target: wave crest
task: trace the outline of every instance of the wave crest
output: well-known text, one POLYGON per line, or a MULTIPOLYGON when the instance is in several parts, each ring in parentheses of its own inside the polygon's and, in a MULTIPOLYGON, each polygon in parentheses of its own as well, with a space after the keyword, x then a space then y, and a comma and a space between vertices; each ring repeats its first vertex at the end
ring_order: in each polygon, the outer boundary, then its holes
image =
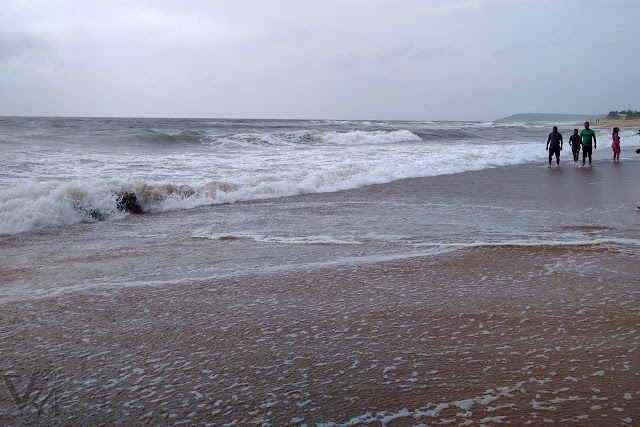
POLYGON ((205 135, 197 131, 189 131, 172 134, 150 130, 150 131, 142 133, 137 133, 130 136, 135 140, 156 143, 187 143, 200 142, 205 135))
POLYGON ((325 132, 317 130, 265 133, 243 133, 223 135, 209 135, 202 138, 201 143, 213 146, 247 146, 266 145, 281 146, 306 144, 327 145, 353 145, 384 144, 415 141, 421 141, 419 136, 408 130, 384 131, 385 130, 369 131, 325 132))
POLYGON ((31 184, 4 191, 0 194, 0 236, 13 235, 33 230, 56 227, 123 217, 129 213, 142 213, 191 208, 199 206, 225 202, 224 195, 239 189, 237 184, 227 182, 211 181, 199 186, 192 186, 184 184, 154 184, 143 181, 125 182, 116 181, 91 183, 75 181, 77 182, 60 182, 41 184, 31 184))

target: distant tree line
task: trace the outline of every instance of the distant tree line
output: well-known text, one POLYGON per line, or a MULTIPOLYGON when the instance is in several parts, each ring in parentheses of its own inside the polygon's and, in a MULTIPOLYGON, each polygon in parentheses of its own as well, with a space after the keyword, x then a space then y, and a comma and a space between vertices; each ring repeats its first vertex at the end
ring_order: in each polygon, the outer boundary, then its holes
POLYGON ((621 119, 621 115, 626 115, 626 119, 640 119, 640 111, 628 110, 622 110, 620 111, 610 111, 606 118, 609 119, 621 119))

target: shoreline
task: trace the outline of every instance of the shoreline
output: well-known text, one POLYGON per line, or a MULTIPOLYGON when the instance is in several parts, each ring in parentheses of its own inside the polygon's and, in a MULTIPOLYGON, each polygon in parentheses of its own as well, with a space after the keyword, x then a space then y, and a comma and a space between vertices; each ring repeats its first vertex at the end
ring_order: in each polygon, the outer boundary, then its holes
MULTIPOLYGON (((620 228, 620 220, 631 225, 635 220, 636 207, 640 205, 640 158, 629 145, 622 147, 622 163, 613 163, 610 157, 610 148, 606 145, 594 151, 594 167, 580 168, 582 162, 573 163, 569 149, 562 152, 560 166, 549 167, 546 159, 514 165, 426 177, 408 178, 333 192, 313 193, 216 205, 207 205, 190 209, 131 215, 125 218, 50 228, 0 238, 0 245, 7 255, 0 265, 0 271, 7 280, 0 287, 0 306, 7 301, 28 301, 31 297, 44 298, 60 293, 79 292, 104 285, 110 289, 128 287, 128 281, 142 287, 149 283, 178 283, 183 276, 166 273, 168 266, 176 262, 200 268, 212 263, 206 254, 212 244, 221 250, 239 254, 244 250, 259 251, 244 264, 229 255, 222 270, 212 270, 201 276, 190 276, 190 281, 243 275, 262 266, 272 269, 289 266, 292 255, 302 260, 295 268, 304 268, 306 261, 317 267, 324 264, 337 265, 335 257, 344 253, 349 255, 352 247, 368 247, 367 239, 360 239, 369 229, 358 229, 356 220, 344 239, 327 237, 323 233, 330 229, 320 229, 320 240, 306 235, 296 220, 290 227, 265 228, 255 236, 234 229, 208 229, 213 217, 225 218, 248 212, 265 227, 263 217, 288 217, 291 210, 322 224, 324 219, 347 223, 352 216, 367 215, 366 206, 376 206, 384 222, 407 212, 398 212, 390 201, 409 207, 415 203, 419 223, 407 226, 445 226, 440 234, 436 233, 424 243, 473 243, 474 219, 480 214, 475 207, 515 212, 539 209, 570 215, 572 210, 588 212, 588 217, 582 219, 600 226, 620 228), (444 222, 424 215, 440 214, 439 206, 453 205, 452 218, 444 222), (149 259, 136 248, 151 244, 163 251, 160 258, 149 259), (613 205, 622 208, 616 218, 592 214, 596 209, 613 205), (187 239, 181 246, 184 253, 177 259, 169 245, 175 239, 187 239), (271 247, 287 249, 276 261, 255 264, 261 260, 275 257, 271 247), (78 242, 90 242, 95 255, 84 253, 78 242), (75 273, 78 259, 92 275, 75 273), (322 248, 323 257, 318 260, 316 248, 322 248), (487 199, 488 192, 496 193, 499 197, 487 199), (158 280, 148 280, 147 275, 158 276, 158 280), (51 270, 59 277, 52 282, 51 270), (286 233, 300 233, 289 239, 286 233), (225 242, 236 242, 229 249, 225 242), (60 275, 59 271, 68 271, 72 274, 60 275), (453 231, 456 241, 449 240, 453 231), (456 216, 461 223, 451 222, 456 216), (637 183, 622 186, 616 183, 637 183), (171 256, 163 254, 169 248, 171 256), (32 255, 24 260, 25 252, 32 255), (50 245, 60 249, 51 251, 50 245), (242 264, 242 268, 228 269, 242 264), (139 267, 148 264, 148 270, 139 267)), ((546 223, 519 220, 513 213, 498 223, 522 232, 531 227, 531 239, 537 235, 536 229, 546 229, 546 223)), ((402 222, 392 223, 389 230, 411 232, 402 222)), ((375 257, 365 256, 363 262, 374 262, 375 257)), ((489 215, 481 221, 497 221, 489 215)), ((387 259, 383 250, 381 259, 387 259)))
MULTIPOLYGON (((640 129, 640 119, 632 119, 628 120, 602 120, 598 122, 590 122, 591 127, 614 127, 629 128, 633 128, 640 129)), ((580 126, 584 124, 584 122, 579 123, 575 123, 576 126, 580 126)))

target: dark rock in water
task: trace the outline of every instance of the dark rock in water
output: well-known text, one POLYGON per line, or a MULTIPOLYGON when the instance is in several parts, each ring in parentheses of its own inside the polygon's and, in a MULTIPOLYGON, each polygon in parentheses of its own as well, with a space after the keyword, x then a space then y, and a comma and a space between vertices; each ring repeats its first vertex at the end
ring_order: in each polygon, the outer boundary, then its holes
POLYGON ((100 212, 95 210, 90 210, 92 211, 87 211, 90 217, 98 221, 102 221, 108 218, 107 217, 107 216, 100 212))
POLYGON ((117 209, 124 212, 128 212, 134 214, 140 214, 144 213, 142 207, 140 206, 134 193, 129 192, 127 193, 117 193, 116 198, 117 209))
POLYGON ((94 209, 89 209, 82 203, 76 200, 73 204, 75 210, 83 214, 87 215, 93 219, 99 221, 106 220, 107 216, 99 211, 94 209))

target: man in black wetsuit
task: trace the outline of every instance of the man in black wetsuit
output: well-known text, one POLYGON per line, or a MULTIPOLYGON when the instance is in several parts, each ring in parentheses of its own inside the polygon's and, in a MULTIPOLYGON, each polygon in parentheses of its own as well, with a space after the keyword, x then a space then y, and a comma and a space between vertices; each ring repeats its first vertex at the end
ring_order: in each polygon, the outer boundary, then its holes
POLYGON ((559 166, 559 162, 560 152, 562 148, 563 141, 562 136, 558 131, 557 126, 554 126, 552 133, 549 134, 547 142, 546 149, 549 153, 549 167, 551 167, 553 154, 555 154, 556 158, 557 165, 559 166))

